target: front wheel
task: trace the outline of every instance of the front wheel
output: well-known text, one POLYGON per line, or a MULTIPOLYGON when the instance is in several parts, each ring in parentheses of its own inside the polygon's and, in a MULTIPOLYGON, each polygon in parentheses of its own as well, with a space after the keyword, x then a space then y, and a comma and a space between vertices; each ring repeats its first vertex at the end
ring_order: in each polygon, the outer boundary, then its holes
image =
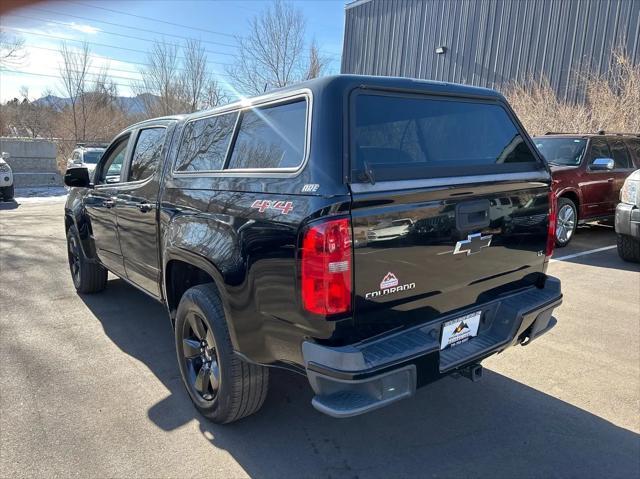
POLYGON ((558 199, 557 207, 558 207, 556 231, 556 247, 564 247, 569 243, 576 229, 578 220, 577 209, 574 203, 567 198, 562 197, 558 199))
POLYGON ((627 235, 623 235, 617 234, 617 250, 620 258, 626 261, 633 262, 640 262, 640 240, 627 235))
POLYGON ((80 239, 76 226, 71 226, 67 232, 68 260, 71 274, 74 286, 79 293, 92 293, 99 292, 105 289, 107 281, 108 273, 107 269, 100 264, 89 260, 84 254, 80 244, 80 239))
POLYGON ((267 394, 268 384, 268 369, 259 365, 247 363, 234 354, 223 308, 216 287, 212 284, 203 284, 191 288, 185 292, 181 300, 176 314, 175 333, 176 348, 181 375, 187 390, 196 408, 205 416, 214 422, 222 424, 233 422, 258 411, 262 405, 267 394))

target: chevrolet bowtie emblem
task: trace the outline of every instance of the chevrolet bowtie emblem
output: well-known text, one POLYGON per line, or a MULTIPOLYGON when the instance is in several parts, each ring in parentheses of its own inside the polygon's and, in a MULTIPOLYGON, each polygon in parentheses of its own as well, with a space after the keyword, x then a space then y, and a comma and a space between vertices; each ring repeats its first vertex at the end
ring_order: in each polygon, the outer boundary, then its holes
POLYGON ((468 255, 474 254, 480 252, 482 248, 485 248, 490 246, 492 238, 492 235, 482 236, 480 233, 476 234, 468 235, 467 239, 459 241, 456 244, 453 254, 460 254, 465 253, 468 255))

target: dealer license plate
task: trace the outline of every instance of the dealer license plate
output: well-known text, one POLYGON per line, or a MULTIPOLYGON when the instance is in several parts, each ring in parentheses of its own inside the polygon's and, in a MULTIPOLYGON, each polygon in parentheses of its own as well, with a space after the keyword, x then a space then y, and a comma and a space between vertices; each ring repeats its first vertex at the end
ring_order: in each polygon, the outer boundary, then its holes
POLYGON ((441 343, 440 348, 441 350, 461 344, 467 341, 471 338, 477 336, 482 311, 478 311, 456 319, 445 322, 442 327, 441 343))

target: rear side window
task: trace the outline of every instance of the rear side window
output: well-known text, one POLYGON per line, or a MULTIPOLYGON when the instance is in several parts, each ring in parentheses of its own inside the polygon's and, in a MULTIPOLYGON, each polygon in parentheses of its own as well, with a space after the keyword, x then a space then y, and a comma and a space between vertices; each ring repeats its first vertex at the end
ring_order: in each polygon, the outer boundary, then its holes
POLYGON ((303 99, 274 106, 257 107, 243 112, 239 129, 229 164, 229 169, 257 169, 296 168, 302 163, 304 154, 307 101, 303 99))
POLYGON ((609 139, 610 147, 613 157, 615 164, 615 168, 620 169, 628 169, 633 167, 628 153, 625 145, 623 141, 614 139, 609 139))
POLYGON ((162 149, 164 142, 166 129, 162 128, 150 128, 141 130, 137 138, 135 147, 133 152, 129 174, 128 181, 139 181, 151 177, 156 170, 160 159, 162 149))
POLYGON ((635 156, 635 163, 636 167, 640 168, 640 139, 626 139, 625 142, 627 146, 629 151, 635 156))
POLYGON ((190 121, 185 125, 177 160, 176 171, 188 172, 193 171, 217 171, 223 168, 227 151, 232 135, 238 112, 234 112, 190 121))
POLYGON ((376 180, 395 180, 455 175, 462 175, 525 171, 540 168, 539 162, 521 136, 513 121, 504 108, 497 104, 475 101, 440 99, 421 96, 400 96, 388 94, 360 94, 356 95, 354 103, 355 124, 351 136, 353 181, 366 181, 365 171, 372 171, 376 180))
POLYGON ((601 158, 613 158, 607 142, 602 138, 592 138, 591 143, 591 148, 590 153, 589 164, 592 164, 596 159, 601 158))

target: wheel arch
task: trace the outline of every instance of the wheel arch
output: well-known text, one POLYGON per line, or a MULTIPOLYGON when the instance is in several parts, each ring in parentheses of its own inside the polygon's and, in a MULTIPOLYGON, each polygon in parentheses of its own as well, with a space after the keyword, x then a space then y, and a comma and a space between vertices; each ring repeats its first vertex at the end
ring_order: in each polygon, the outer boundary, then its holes
POLYGON ((229 306, 224 286, 224 279, 219 269, 208 259, 194 252, 178 248, 169 248, 164 253, 163 286, 163 293, 172 324, 175 325, 175 315, 182 296, 189 288, 200 284, 213 283, 222 302, 226 320, 233 346, 237 348, 236 334, 234 326, 229 314, 229 306))
POLYGON ((73 225, 75 226, 80 238, 80 246, 85 257, 93 261, 98 261, 93 241, 90 221, 86 214, 79 213, 69 208, 65 208, 64 220, 65 224, 65 235, 73 225))
POLYGON ((557 198, 565 198, 571 200, 574 204, 576 206, 576 210, 578 217, 577 219, 579 220, 581 216, 581 206, 582 204, 580 192, 576 190, 572 189, 566 189, 561 191, 557 194, 557 198))

